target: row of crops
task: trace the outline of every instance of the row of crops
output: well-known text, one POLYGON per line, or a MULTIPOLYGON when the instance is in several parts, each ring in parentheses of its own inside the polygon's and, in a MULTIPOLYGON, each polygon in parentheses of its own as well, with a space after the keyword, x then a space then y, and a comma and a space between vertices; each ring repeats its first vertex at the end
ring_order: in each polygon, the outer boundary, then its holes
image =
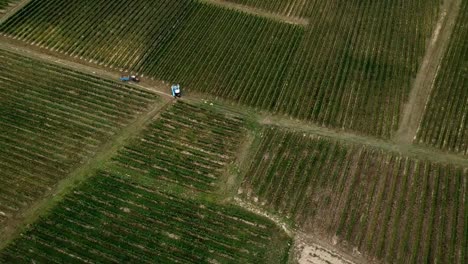
POLYGON ((152 77, 182 84, 186 89, 228 99, 261 109, 315 122, 321 125, 360 132, 388 139, 397 128, 402 104, 407 100, 412 79, 416 74, 437 17, 440 0, 382 1, 239 1, 238 3, 270 9, 297 7, 311 13, 309 26, 304 27, 280 22, 227 9, 201 1, 133 1, 130 8, 126 1, 84 0, 65 4, 58 0, 45 1, 33 0, 30 4, 0 26, 1 33, 12 38, 109 67, 141 73, 152 77))
POLYGON ((161 114, 158 119, 148 126, 133 143, 127 146, 113 159, 118 171, 126 170, 127 174, 144 181, 153 180, 158 181, 158 185, 166 184, 181 186, 192 190, 209 193, 219 188, 217 184, 224 171, 227 164, 233 161, 236 152, 242 135, 243 120, 237 117, 229 117, 219 113, 185 103, 179 102, 161 114))
POLYGON ((468 33, 467 29, 468 25, 468 5, 467 1, 462 1, 461 7, 455 28, 450 41, 448 49, 440 67, 439 71, 430 100, 427 105, 425 114, 419 129, 416 142, 434 146, 446 150, 468 155, 468 68, 467 64, 468 58, 468 33))
POLYGON ((187 200, 122 179, 122 175, 101 171, 67 197, 45 218, 34 224, 31 229, 0 253, 0 262, 5 263, 180 263, 280 263, 288 249, 288 238, 271 222, 264 218, 234 206, 199 202, 192 200, 187 200))
POLYGON ((155 94, 100 79, 80 73, 30 59, 0 50, 0 118, 0 208, 0 229, 6 226, 7 221, 38 200, 76 167, 95 154, 99 147, 140 114, 160 100, 155 94))
POLYGON ((301 228, 336 239, 341 245, 355 248, 365 255, 391 263, 466 263, 467 246, 466 233, 468 229, 466 205, 468 168, 461 168, 414 159, 368 147, 349 145, 302 133, 291 132, 272 127, 265 127, 262 137, 262 141, 240 190, 242 196, 255 202, 266 209, 291 219, 301 228))

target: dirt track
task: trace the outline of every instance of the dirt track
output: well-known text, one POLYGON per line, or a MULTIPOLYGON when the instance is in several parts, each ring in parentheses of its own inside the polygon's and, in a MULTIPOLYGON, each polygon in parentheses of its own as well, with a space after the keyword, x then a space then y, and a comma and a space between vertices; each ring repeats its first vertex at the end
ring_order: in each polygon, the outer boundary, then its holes
POLYGON ((460 10, 461 0, 445 0, 441 10, 440 17, 432 36, 428 47, 410 93, 408 102, 404 106, 398 130, 394 137, 394 141, 404 144, 411 144, 415 138, 423 115, 433 87, 439 68, 440 64, 447 49, 449 41, 455 25, 456 19, 460 10))
POLYGON ((270 12, 260 9, 234 3, 221 0, 198 0, 201 2, 207 3, 239 11, 257 16, 268 18, 276 21, 304 26, 307 26, 309 23, 308 19, 305 18, 286 16, 270 12))

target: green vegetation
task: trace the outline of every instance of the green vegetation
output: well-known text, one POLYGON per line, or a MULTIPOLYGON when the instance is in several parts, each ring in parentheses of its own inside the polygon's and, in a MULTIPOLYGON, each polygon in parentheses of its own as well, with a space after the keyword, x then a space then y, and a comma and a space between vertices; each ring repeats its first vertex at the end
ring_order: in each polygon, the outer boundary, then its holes
POLYGON ((336 234, 339 242, 343 241, 368 256, 394 263, 423 263, 439 261, 443 263, 464 263, 466 251, 465 233, 467 229, 465 197, 467 193, 466 182, 468 171, 465 169, 406 158, 397 154, 387 153, 367 147, 347 145, 324 138, 267 127, 262 136, 263 140, 258 150, 242 186, 243 197, 256 201, 260 206, 294 220, 298 226, 308 231, 327 234, 331 240, 336 234))
POLYGON ((126 1, 88 0, 64 2, 60 0, 43 1, 39 0, 33 0, 26 7, 22 9, 0 26, 0 31, 5 35, 12 35, 16 38, 38 46, 61 52, 70 56, 101 64, 118 69, 139 69, 140 65, 152 62, 152 58, 147 57, 152 51, 164 48, 168 40, 172 38, 193 8, 193 4, 188 0, 172 1, 174 0, 153 1, 139 0, 130 2, 126 1))
MULTIPOLYGON (((356 1, 256 1, 253 6, 284 9, 296 6, 305 13, 310 12, 309 25, 305 27, 275 21, 192 0, 170 1, 133 1, 130 7, 126 1, 76 1, 65 4, 57 0, 47 1, 35 0, 0 26, 0 32, 13 38, 113 68, 129 70, 160 79, 180 83, 189 91, 201 92, 259 108, 333 127, 356 131, 388 139, 397 128, 402 104, 406 101, 412 79, 416 74, 437 17, 440 0, 410 1, 356 1), (279 7, 289 2, 288 7, 279 7)), ((248 4, 254 1, 242 2, 248 4)))
POLYGON ((468 68, 467 64, 468 58, 468 33, 467 29, 468 25, 468 1, 462 1, 462 5, 452 37, 450 41, 449 46, 439 71, 432 94, 419 129, 416 142, 435 146, 441 149, 468 155, 468 68))
POLYGON ((279 94, 279 90, 271 89, 279 86, 284 80, 285 72, 294 53, 300 42, 303 30, 299 27, 224 9, 211 5, 199 4, 196 12, 191 16, 186 25, 168 45, 167 49, 154 59, 155 63, 153 69, 143 70, 153 76, 175 82, 179 82, 188 89, 226 98, 260 108, 271 108, 279 94))
POLYGON ((133 143, 121 150, 119 155, 113 158, 117 170, 122 170, 122 166, 126 168, 126 174, 139 178, 145 182, 157 181, 154 185, 169 184, 174 184, 198 191, 205 192, 211 192, 220 187, 216 185, 226 166, 233 161, 235 153, 238 149, 241 138, 243 123, 242 119, 235 117, 228 117, 214 111, 180 102, 178 102, 169 109, 161 114, 159 118, 147 127, 133 143))
POLYGON ((225 206, 182 199, 121 178, 121 175, 101 171, 91 178, 83 185, 68 196, 45 218, 35 224, 29 231, 0 253, 0 263, 28 263, 32 262, 65 263, 91 262, 96 263, 239 263, 280 263, 287 251, 289 239, 269 220, 234 206, 225 206))
POLYGON ((120 129, 129 123, 140 113, 159 100, 155 94, 107 81, 52 65, 33 60, 4 51, 0 51, 1 64, 0 91, 0 159, 0 229, 7 221, 39 199, 75 168, 94 155, 96 151, 120 129))

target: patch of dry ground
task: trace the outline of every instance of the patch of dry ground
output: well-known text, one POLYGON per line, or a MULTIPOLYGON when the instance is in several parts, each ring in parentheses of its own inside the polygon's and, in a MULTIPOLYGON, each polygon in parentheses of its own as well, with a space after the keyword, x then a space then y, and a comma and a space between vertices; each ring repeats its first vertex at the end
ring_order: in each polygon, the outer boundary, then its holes
POLYGON ((226 1, 222 0, 198 0, 201 2, 211 4, 238 11, 257 16, 263 17, 281 22, 298 25, 303 26, 307 26, 309 23, 308 19, 299 17, 295 17, 287 16, 271 12, 256 8, 239 4, 226 1))
POLYGON ((295 239, 292 256, 294 263, 303 264, 344 264, 367 263, 371 263, 371 261, 362 257, 358 252, 354 252, 350 254, 338 249, 334 246, 327 243, 321 240, 314 236, 303 233, 298 233, 295 239))

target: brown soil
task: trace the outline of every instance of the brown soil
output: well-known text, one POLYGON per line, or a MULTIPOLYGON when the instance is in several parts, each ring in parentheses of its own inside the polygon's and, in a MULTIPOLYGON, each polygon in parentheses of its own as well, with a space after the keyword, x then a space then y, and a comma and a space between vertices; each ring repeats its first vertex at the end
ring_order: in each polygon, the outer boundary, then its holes
POLYGON ((275 13, 252 7, 247 6, 226 1, 222 0, 198 0, 201 2, 215 5, 238 11, 257 16, 263 17, 281 22, 298 25, 302 26, 306 26, 310 23, 306 18, 294 17, 287 16, 275 13))
POLYGON ((438 72, 440 64, 447 49, 448 45, 460 8, 461 0, 444 0, 439 19, 426 52, 410 93, 408 101, 404 106, 400 121, 399 128, 394 137, 394 142, 405 144, 411 144, 415 138, 423 115, 431 94, 438 72))

